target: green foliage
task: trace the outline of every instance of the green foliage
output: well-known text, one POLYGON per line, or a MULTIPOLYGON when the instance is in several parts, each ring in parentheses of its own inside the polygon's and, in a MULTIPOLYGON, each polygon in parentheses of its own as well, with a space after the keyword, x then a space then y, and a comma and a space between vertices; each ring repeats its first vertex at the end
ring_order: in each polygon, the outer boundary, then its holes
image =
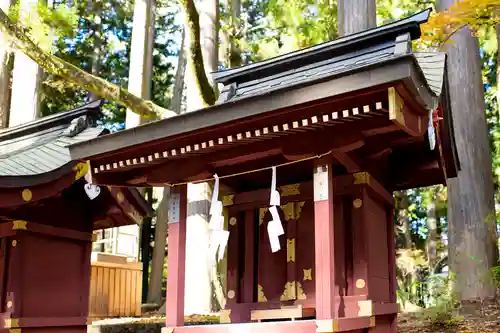
MULTIPOLYGON (((50 7, 39 5, 32 12, 14 5, 9 12, 10 17, 23 23, 25 31, 43 49, 88 72, 97 69, 97 75, 109 82, 125 87, 128 83, 129 61, 133 12, 133 0, 112 0, 104 2, 72 1, 65 0, 56 2, 50 7)), ((165 10, 163 6, 171 6, 170 0, 157 1, 156 37, 153 60, 152 101, 164 108, 169 107, 173 74, 172 58, 176 53, 172 33, 180 29, 174 22, 177 11, 165 10)), ((89 97, 87 90, 71 84, 60 77, 51 74, 45 76, 42 88, 42 115, 48 115, 76 107, 88 101, 89 97)), ((125 108, 113 103, 108 103, 104 105, 105 122, 113 124, 123 124, 125 119, 125 108)))
POLYGON ((428 8, 434 8, 436 0, 377 0, 377 20, 378 25, 384 24, 409 16, 421 10, 428 8))
POLYGON ((419 315, 422 319, 430 322, 431 324, 439 326, 455 326, 461 324, 465 318, 458 316, 458 309, 459 303, 455 294, 453 294, 451 285, 452 285, 454 278, 451 273, 450 276, 430 275, 423 283, 428 291, 430 299, 428 303, 428 308, 422 311, 419 315))
POLYGON ((492 274, 493 280, 498 287, 500 287, 500 265, 492 268, 492 274))
MULTIPOLYGON (((314 1, 310 0, 287 1, 281 0, 256 1, 243 0, 242 5, 242 18, 245 18, 241 29, 236 36, 236 40, 242 52, 244 64, 265 59, 337 38, 337 3, 327 0, 314 1)), ((222 21, 222 31, 228 31, 231 27, 230 14, 226 8, 222 7, 221 15, 222 21)))

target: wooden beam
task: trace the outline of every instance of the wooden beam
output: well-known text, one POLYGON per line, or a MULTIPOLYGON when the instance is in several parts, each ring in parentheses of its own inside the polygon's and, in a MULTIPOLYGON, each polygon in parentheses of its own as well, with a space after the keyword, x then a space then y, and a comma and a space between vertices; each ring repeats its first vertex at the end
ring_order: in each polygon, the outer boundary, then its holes
POLYGON ((205 160, 200 157, 195 157, 190 159, 188 164, 185 159, 182 163, 177 163, 174 161, 158 166, 146 174, 146 183, 151 184, 162 184, 167 175, 175 175, 175 181, 190 181, 207 178, 212 176, 211 168, 205 160))
POLYGON ((349 153, 339 152, 341 151, 335 151, 332 153, 334 158, 345 167, 348 173, 352 173, 360 171, 360 159, 359 155, 353 152, 349 153))
POLYGON ((429 120, 428 115, 424 115, 418 114, 412 111, 410 107, 406 105, 404 100, 393 86, 388 89, 389 107, 389 119, 392 121, 403 130, 409 134, 413 136, 423 136, 427 129, 427 125, 429 120))
POLYGON ((177 192, 172 194, 170 201, 172 201, 172 215, 168 227, 168 242, 169 250, 168 261, 169 273, 167 281, 166 310, 166 326, 172 328, 184 325, 184 302, 185 280, 186 236, 187 212, 187 184, 177 188, 177 192))
POLYGON ((231 157, 224 159, 220 159, 216 161, 211 163, 213 167, 217 167, 228 166, 247 162, 252 161, 257 159, 266 158, 266 157, 280 155, 282 150, 279 148, 273 148, 275 149, 270 149, 266 151, 260 151, 252 153, 231 157))
POLYGON ((368 122, 353 122, 340 126, 330 127, 298 134, 292 134, 281 137, 244 144, 237 144, 204 154, 186 154, 163 160, 154 160, 143 165, 139 164, 116 169, 104 170, 93 175, 98 183, 124 186, 135 179, 133 186, 145 186, 149 184, 163 184, 167 182, 175 182, 201 179, 204 171, 212 172, 209 166, 214 167, 214 162, 218 166, 224 163, 219 161, 228 160, 235 164, 242 155, 255 154, 261 154, 260 158, 271 155, 274 149, 282 149, 283 154, 295 160, 304 156, 312 156, 325 153, 332 149, 345 152, 360 148, 364 143, 364 138, 360 131, 387 126, 388 120, 383 117, 376 117, 368 122), (142 177, 147 174, 146 181, 142 177))
POLYGON ((334 184, 333 174, 331 164, 331 160, 326 159, 316 161, 313 178, 314 198, 314 215, 315 237, 315 255, 316 285, 315 289, 316 297, 316 318, 319 320, 330 320, 335 318, 334 289, 335 291, 335 268, 334 245, 334 192, 333 188, 334 184))

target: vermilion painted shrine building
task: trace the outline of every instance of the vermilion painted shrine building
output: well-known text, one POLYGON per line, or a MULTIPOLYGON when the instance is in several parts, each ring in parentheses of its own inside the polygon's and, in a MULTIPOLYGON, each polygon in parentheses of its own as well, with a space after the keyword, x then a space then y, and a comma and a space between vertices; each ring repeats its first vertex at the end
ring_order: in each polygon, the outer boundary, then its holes
POLYGON ((96 126, 99 118, 101 102, 97 101, 80 108, 0 131, 0 332, 21 333, 33 332, 40 333, 83 333, 87 331, 87 322, 90 281, 90 256, 93 230, 138 223, 150 212, 144 200, 135 189, 103 187, 98 189, 88 184, 85 178, 88 168, 88 164, 71 161, 68 145, 94 138, 107 132, 96 126))
POLYGON ((441 183, 456 175, 458 164, 456 157, 447 89, 446 55, 441 53, 413 53, 412 41, 420 37, 420 24, 427 20, 430 11, 424 11, 406 19, 340 39, 243 67, 215 73, 214 79, 223 86, 217 105, 71 146, 73 159, 89 161, 94 183, 118 186, 174 186, 173 207, 179 209, 169 223, 169 245, 167 295, 167 332, 333 332, 346 331, 395 332, 397 315, 392 191, 441 183), (227 304, 221 314, 221 325, 183 326, 187 187, 184 183, 212 178, 215 173, 221 177, 221 196, 226 212, 226 227, 230 233, 227 251, 227 304), (285 234, 280 237, 281 250, 272 254, 267 230, 272 166, 277 166, 277 180, 281 198, 280 214, 285 234))

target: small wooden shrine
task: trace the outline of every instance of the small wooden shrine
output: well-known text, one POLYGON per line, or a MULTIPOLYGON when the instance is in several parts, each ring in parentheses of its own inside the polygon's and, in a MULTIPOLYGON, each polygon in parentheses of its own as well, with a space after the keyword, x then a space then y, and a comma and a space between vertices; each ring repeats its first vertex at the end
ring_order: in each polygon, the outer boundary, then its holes
POLYGON ((441 53, 413 53, 411 41, 420 38, 420 24, 428 20, 428 10, 402 20, 344 38, 239 68, 214 73, 214 79, 224 86, 217 104, 204 109, 77 144, 70 148, 72 157, 79 160, 89 160, 93 183, 121 186, 172 186, 176 194, 172 198, 169 238, 166 326, 165 332, 209 333, 230 332, 366 332, 395 333, 398 308, 396 300, 395 255, 392 191, 441 183, 456 175, 458 164, 456 157, 447 89, 446 55, 441 53), (226 286, 227 303, 221 314, 221 325, 185 326, 183 316, 185 260, 187 182, 213 180, 215 174, 219 176, 220 199, 224 206, 225 224, 223 232, 230 231, 226 253, 227 273, 226 286), (269 202, 276 190, 279 194, 280 204, 269 202), (272 237, 278 235, 277 219, 282 223, 278 239, 272 237), (271 216, 276 207, 280 217, 271 216))
POLYGON ((96 126, 100 113, 101 102, 97 101, 73 110, 57 114, 15 127, 0 131, 0 296, 1 316, 0 331, 15 333, 25 332, 48 333, 62 332, 67 333, 86 332, 90 283, 90 257, 93 230, 137 223, 141 222, 143 216, 150 213, 143 199, 135 189, 99 187, 90 184, 85 180, 88 167, 86 163, 73 162, 70 157, 68 146, 74 143, 94 138, 107 131, 96 126))

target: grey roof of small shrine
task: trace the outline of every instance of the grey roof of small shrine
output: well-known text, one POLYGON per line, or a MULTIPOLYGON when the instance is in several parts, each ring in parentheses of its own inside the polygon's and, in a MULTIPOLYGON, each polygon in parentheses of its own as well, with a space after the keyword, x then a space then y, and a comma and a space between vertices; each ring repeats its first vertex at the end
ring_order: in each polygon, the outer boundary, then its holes
POLYGON ((34 176, 40 175, 54 171, 67 165, 72 161, 68 146, 72 144, 92 139, 103 133, 104 129, 95 127, 96 122, 102 101, 96 101, 76 109, 60 113, 34 121, 14 127, 5 129, 0 131, 0 177, 11 177, 34 176))

